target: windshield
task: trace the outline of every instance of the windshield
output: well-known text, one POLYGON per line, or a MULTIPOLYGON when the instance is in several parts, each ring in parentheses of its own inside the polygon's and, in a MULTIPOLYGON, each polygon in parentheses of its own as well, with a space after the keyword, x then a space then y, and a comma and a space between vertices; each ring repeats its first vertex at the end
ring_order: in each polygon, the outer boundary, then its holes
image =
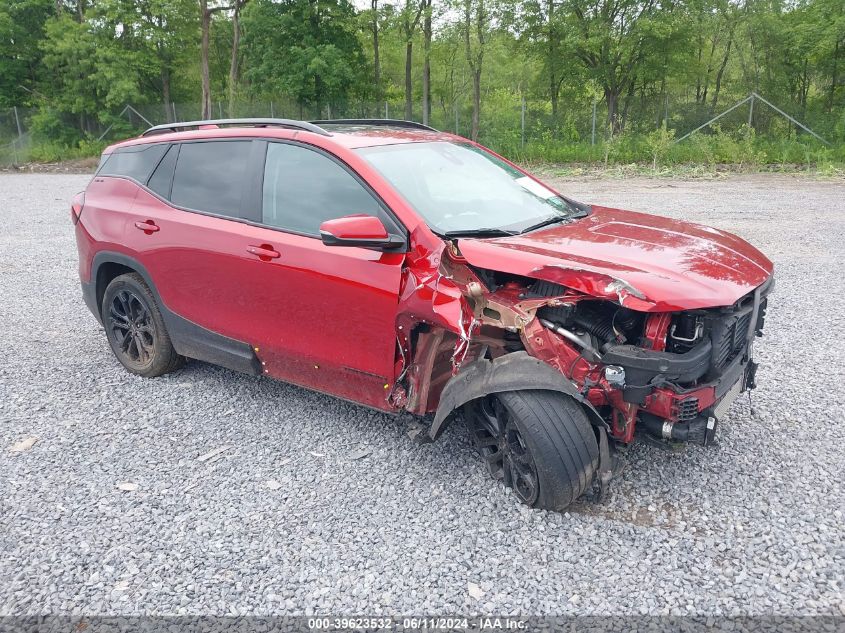
POLYGON ((442 235, 477 234, 516 234, 579 216, 582 211, 541 184, 489 153, 472 145, 447 142, 416 142, 403 144, 362 148, 356 150, 401 193, 434 231, 442 235))

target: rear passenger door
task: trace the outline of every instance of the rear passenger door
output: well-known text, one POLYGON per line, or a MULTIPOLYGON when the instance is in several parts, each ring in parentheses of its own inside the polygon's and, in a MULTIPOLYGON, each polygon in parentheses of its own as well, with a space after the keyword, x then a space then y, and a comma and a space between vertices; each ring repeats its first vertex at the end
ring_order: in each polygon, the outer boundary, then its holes
MULTIPOLYGON (((249 282, 241 265, 244 254, 244 217, 254 191, 250 179, 260 167, 262 144, 248 139, 185 142, 172 145, 150 177, 146 189, 139 190, 134 203, 128 241, 151 276, 166 309, 185 320, 180 336, 191 339, 193 347, 214 346, 220 344, 203 329, 246 343, 249 329, 244 323, 249 317, 244 288, 249 282)), ((224 365, 233 366, 211 350, 195 349, 195 357, 214 359, 224 365)))

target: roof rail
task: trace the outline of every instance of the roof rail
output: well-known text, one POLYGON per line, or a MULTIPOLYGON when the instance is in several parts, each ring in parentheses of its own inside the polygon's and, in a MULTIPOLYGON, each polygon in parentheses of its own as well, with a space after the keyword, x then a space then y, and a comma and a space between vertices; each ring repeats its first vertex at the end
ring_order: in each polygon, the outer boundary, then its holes
POLYGON ((357 125, 365 125, 407 128, 438 132, 436 129, 416 122, 396 119, 380 119, 375 118, 371 119, 342 119, 320 120, 311 121, 314 125, 334 124, 357 125))
POLYGON ((174 132, 190 128, 197 128, 204 126, 279 127, 306 131, 326 136, 331 136, 326 130, 310 122, 289 119, 269 118, 245 118, 241 119, 225 119, 203 120, 170 123, 153 126, 142 133, 141 137, 170 132, 174 132))

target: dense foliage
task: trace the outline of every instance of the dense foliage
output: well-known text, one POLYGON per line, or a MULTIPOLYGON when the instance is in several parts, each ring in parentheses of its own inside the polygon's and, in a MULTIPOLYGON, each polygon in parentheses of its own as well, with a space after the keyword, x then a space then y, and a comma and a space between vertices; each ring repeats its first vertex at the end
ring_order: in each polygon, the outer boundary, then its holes
MULTIPOLYGON (((141 122, 124 116, 127 103, 154 122, 202 116, 282 115, 309 118, 332 116, 403 116, 476 137, 502 151, 531 159, 661 163, 695 161, 812 162, 841 159, 845 130, 845 2, 841 0, 356 0, 165 0, 0 0, 0 108, 28 108, 26 126, 35 139, 52 147, 89 146, 110 125, 112 138, 133 131, 141 122), (832 142, 828 150, 760 101, 732 112, 716 126, 677 145, 672 141, 755 91, 832 142)), ((0 143, 13 134, 3 127, 0 143)))

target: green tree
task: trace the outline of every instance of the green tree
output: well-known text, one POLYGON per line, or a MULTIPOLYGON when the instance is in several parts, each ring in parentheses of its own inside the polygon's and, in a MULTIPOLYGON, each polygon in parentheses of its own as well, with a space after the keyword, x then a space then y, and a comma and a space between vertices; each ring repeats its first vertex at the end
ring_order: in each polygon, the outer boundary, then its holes
POLYGON ((46 38, 41 42, 44 70, 41 84, 43 94, 50 96, 46 104, 50 109, 74 115, 77 119, 79 131, 91 133, 99 113, 138 97, 138 69, 134 55, 114 42, 100 38, 89 22, 78 22, 66 12, 46 22, 46 38))
POLYGON ((195 0, 98 0, 97 4, 89 11, 91 28, 95 29, 98 45, 107 48, 114 44, 116 34, 119 49, 132 55, 137 74, 137 92, 133 100, 134 104, 161 101, 165 116, 169 121, 173 115, 170 107, 173 99, 174 82, 190 58, 186 52, 196 43, 197 35, 195 0))
POLYGON ((248 67, 245 76, 256 91, 270 95, 281 93, 290 95, 302 106, 338 104, 346 101, 356 85, 364 85, 371 74, 358 38, 356 16, 353 6, 346 0, 287 0, 277 3, 266 0, 257 0, 245 8, 242 21, 244 54, 248 67))
POLYGON ((35 89, 40 74, 43 53, 38 43, 45 35, 45 24, 55 9, 52 0, 0 0, 0 107, 19 106, 31 104, 35 99, 35 89))
POLYGON ((490 37, 491 13, 490 0, 462 0, 463 18, 461 29, 465 47, 465 52, 467 64, 470 70, 472 83, 472 107, 470 137, 473 141, 478 139, 480 123, 481 103, 481 84, 484 59, 490 37))
POLYGON ((404 79, 405 109, 405 119, 409 120, 413 119, 413 83, 412 79, 413 67, 413 47, 419 23, 427 6, 427 0, 405 0, 400 15, 400 28, 404 42, 405 52, 404 79))
POLYGON ((602 89, 607 107, 607 122, 613 133, 620 131, 623 126, 623 120, 620 101, 633 95, 644 70, 663 64, 665 52, 674 46, 683 45, 682 31, 683 23, 680 19, 680 6, 669 0, 565 0, 562 4, 563 20, 561 52, 579 61, 586 69, 590 77, 602 89))

